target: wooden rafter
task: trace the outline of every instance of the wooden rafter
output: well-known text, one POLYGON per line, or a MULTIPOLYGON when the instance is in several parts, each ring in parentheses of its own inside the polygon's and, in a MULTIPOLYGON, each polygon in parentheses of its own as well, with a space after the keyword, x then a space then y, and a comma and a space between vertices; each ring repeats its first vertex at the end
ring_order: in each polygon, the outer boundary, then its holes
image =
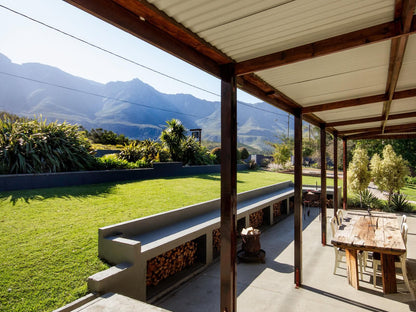
MULTIPOLYGON (((390 39, 402 35, 399 24, 395 21, 381 24, 364 29, 333 37, 297 47, 240 62, 236 64, 236 74, 241 75, 285 65, 341 51, 348 49, 354 48, 368 44, 390 39)), ((415 32, 415 25, 413 25, 411 32, 415 32)))
POLYGON ((365 134, 349 136, 347 136, 343 137, 349 140, 368 139, 374 140, 375 139, 394 139, 392 140, 401 139, 416 139, 416 132, 412 133, 400 134, 365 134))
MULTIPOLYGON (((309 106, 302 108, 302 114, 308 114, 323 111, 338 109, 357 106, 369 104, 386 101, 389 97, 385 94, 378 94, 380 95, 375 95, 364 97, 351 99, 332 102, 328 103, 309 106)), ((412 97, 416 97, 416 89, 411 89, 407 90, 399 91, 393 94, 393 99, 402 99, 412 97)))
POLYGON ((383 131, 384 131, 390 112, 391 105, 396 88, 406 49, 408 39, 408 35, 411 29, 416 0, 395 0, 395 21, 400 22, 400 30, 403 35, 397 38, 393 38, 391 43, 390 58, 386 89, 386 94, 388 95, 388 99, 384 102, 382 115, 383 113, 384 121, 382 127, 383 131))
POLYGON ((184 31, 181 32, 179 26, 162 17, 161 11, 150 13, 151 10, 144 5, 141 1, 127 1, 117 0, 120 4, 113 1, 103 0, 64 0, 67 2, 121 29, 185 61, 219 78, 221 73, 220 70, 220 65, 226 61, 231 62, 229 59, 222 59, 221 55, 217 54, 205 43, 201 40, 197 45, 190 37, 198 38, 194 35, 188 34, 184 31), (158 17, 165 21, 165 27, 171 25, 174 30, 169 33, 163 28, 154 24, 158 17), (138 12, 134 13, 131 11, 132 7, 138 12), (142 16, 147 9, 148 15, 142 16), (123 6, 128 2, 128 9, 123 6), (142 9, 139 13, 138 7, 142 9), (153 18, 149 17, 152 13, 153 18))
MULTIPOLYGON (((385 117, 381 116, 376 116, 378 117, 373 117, 357 119, 353 120, 346 120, 335 122, 331 122, 326 124, 326 127, 336 127, 348 125, 359 124, 374 122, 383 121, 385 117)), ((403 113, 399 114, 389 115, 389 120, 393 120, 409 118, 416 117, 416 112, 409 112, 407 113, 403 113)))
MULTIPOLYGON (((375 133, 375 134, 379 133, 381 134, 383 129, 380 127, 369 127, 371 128, 366 128, 356 129, 341 131, 338 132, 339 135, 348 135, 356 133, 375 133)), ((398 125, 385 127, 384 131, 387 132, 385 133, 392 132, 399 133, 405 131, 411 131, 416 130, 416 123, 409 123, 411 124, 398 125)))

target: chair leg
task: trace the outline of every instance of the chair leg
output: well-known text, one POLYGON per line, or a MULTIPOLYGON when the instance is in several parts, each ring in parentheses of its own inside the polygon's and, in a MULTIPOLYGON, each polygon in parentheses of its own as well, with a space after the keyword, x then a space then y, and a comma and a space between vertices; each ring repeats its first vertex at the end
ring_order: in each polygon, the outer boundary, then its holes
POLYGON ((376 287, 376 279, 377 275, 376 273, 378 265, 378 261, 373 260, 373 286, 376 287))

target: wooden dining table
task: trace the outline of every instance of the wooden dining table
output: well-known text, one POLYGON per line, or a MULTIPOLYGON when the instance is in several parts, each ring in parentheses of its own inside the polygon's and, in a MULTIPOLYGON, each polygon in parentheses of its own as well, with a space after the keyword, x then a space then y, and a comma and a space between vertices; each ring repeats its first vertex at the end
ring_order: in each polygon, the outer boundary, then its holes
POLYGON ((344 249, 346 253, 347 274, 349 284, 359 290, 359 285, 357 263, 357 251, 367 251, 380 253, 382 274, 383 290, 384 294, 388 294, 397 292, 395 264, 395 256, 399 256, 406 252, 406 247, 403 241, 400 230, 397 217, 396 215, 389 213, 358 211, 351 211, 346 214, 342 223, 331 241, 334 246, 344 249))

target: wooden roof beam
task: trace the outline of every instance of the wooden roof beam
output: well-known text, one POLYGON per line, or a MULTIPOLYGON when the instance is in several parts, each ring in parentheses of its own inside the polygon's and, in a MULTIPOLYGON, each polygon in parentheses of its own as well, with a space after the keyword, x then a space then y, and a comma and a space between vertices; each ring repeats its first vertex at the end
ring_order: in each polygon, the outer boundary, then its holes
MULTIPOLYGON (((327 127, 335 127, 349 125, 366 123, 382 121, 384 120, 384 116, 376 116, 378 117, 361 118, 363 119, 348 120, 336 122, 331 122, 326 124, 327 127)), ((408 113, 403 113, 399 114, 389 115, 389 120, 393 120, 409 118, 416 117, 416 112, 410 112, 408 113)))
POLYGON ((201 40, 198 44, 197 38, 179 27, 178 24, 171 22, 159 11, 152 11, 140 1, 128 1, 116 0, 116 2, 105 0, 64 0, 67 2, 109 23, 151 44, 193 65, 217 77, 220 77, 220 64, 231 60, 227 59, 223 56, 219 55, 218 52, 211 49, 209 45, 201 40), (153 24, 160 19, 164 21, 163 26, 153 24), (129 7, 137 13, 134 13, 123 6, 129 7), (166 31, 166 27, 171 27, 171 32, 166 31))
POLYGON ((400 30, 403 35, 397 38, 393 38, 391 43, 389 67, 386 88, 386 93, 388 97, 383 106, 383 113, 384 121, 382 127, 384 132, 391 107, 391 103, 393 99, 402 65, 408 39, 408 35, 411 30, 414 10, 415 10, 416 0, 396 0, 395 5, 395 21, 400 22, 400 30))
MULTIPOLYGON (((236 75, 243 75, 255 72, 285 65, 313 58, 373 43, 391 39, 397 37, 404 36, 400 22, 392 21, 345 34, 322 40, 312 43, 293 48, 240 62, 236 64, 236 75)), ((407 33, 412 33, 416 31, 416 23, 414 22, 407 33)), ((416 21, 416 16, 413 16, 413 21, 416 21)))
MULTIPOLYGON (((328 103, 309 106, 302 108, 302 114, 308 114, 317 112, 344 108, 351 107, 380 102, 386 101, 389 97, 385 94, 376 95, 359 98, 344 100, 328 103)), ((416 97, 416 89, 410 89, 406 90, 400 91, 394 93, 393 99, 402 99, 412 97, 416 97)))
POLYGON ((400 134, 365 134, 350 136, 343 137, 347 140, 351 140, 368 139, 374 140, 375 139, 395 139, 393 140, 400 139, 416 139, 416 132, 412 133, 400 134))
MULTIPOLYGON (((356 129, 341 131, 338 132, 339 135, 347 136, 351 134, 358 133, 377 133, 382 134, 382 128, 380 127, 372 127, 370 128, 366 128, 356 129)), ((398 125, 385 127, 385 131, 388 132, 397 132, 399 133, 405 131, 411 131, 415 130, 416 132, 416 123, 409 123, 411 124, 398 125)))

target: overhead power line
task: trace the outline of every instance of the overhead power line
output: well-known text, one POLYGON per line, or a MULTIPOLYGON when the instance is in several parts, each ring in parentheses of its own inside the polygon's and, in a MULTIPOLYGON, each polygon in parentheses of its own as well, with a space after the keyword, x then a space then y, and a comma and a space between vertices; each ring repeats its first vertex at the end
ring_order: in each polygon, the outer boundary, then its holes
MULTIPOLYGON (((81 38, 50 25, 22 13, 0 4, 0 7, 20 16, 30 20, 43 26, 53 30, 73 39, 77 40, 85 44, 109 54, 113 56, 155 73, 183 84, 218 97, 222 97, 219 94, 200 87, 164 73, 130 59, 111 51, 97 45, 81 38)), ((279 113, 256 107, 255 107, 250 104, 239 102, 240 105, 246 106, 250 108, 269 113, 282 116, 286 116, 286 114, 279 113)), ((71 88, 42 81, 33 80, 37 82, 52 85, 58 87, 65 88, 71 91, 71 88)), ((31 80, 31 78, 15 76, 24 79, 31 80)), ((85 91, 73 89, 73 91, 83 92, 85 91)), ((143 104, 142 106, 153 108, 151 106, 147 106, 143 104)), ((178 113, 186 115, 185 113, 176 112, 174 113, 178 113)), ((8 73, 1 72, 7 75, 8 73)), ((95 96, 101 96, 100 94, 95 96)), ((168 112, 174 112, 173 110, 168 112)), ((199 117, 198 115, 193 117, 199 117)), ((14 75, 8 74, 12 76, 14 75)))
POLYGON ((133 105, 167 112, 179 114, 202 119, 208 119, 215 120, 214 118, 206 117, 202 117, 197 115, 180 112, 157 107, 139 103, 104 95, 91 92, 61 85, 43 81, 31 78, 0 71, 0 74, 22 79, 51 86, 60 88, 75 92, 76 92, 88 95, 107 99, 127 103, 133 105))

